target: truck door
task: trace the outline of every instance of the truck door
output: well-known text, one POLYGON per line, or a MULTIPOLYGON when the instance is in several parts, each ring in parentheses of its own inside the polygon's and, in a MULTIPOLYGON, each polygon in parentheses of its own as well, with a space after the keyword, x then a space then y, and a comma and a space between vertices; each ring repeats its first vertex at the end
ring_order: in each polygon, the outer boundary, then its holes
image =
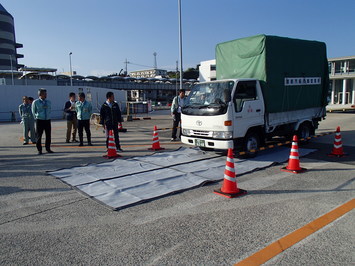
POLYGON ((234 115, 234 137, 244 137, 248 129, 254 126, 263 124, 264 116, 264 104, 263 102, 260 88, 257 88, 257 81, 253 80, 246 81, 239 81, 236 88, 235 92, 233 96, 233 102, 235 114, 234 115))

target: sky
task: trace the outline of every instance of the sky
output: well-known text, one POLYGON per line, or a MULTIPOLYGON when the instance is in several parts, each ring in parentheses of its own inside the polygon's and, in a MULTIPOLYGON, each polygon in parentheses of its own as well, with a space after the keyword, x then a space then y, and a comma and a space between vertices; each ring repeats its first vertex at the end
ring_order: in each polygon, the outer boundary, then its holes
MULTIPOLYGON (((4 8, 14 17, 15 25, 16 41, 24 46, 16 51, 25 57, 17 61, 29 67, 43 67, 56 68, 58 73, 70 71, 69 53, 71 52, 72 70, 83 76, 93 75, 102 76, 119 72, 126 69, 126 58, 128 72, 138 70, 153 68, 156 53, 157 67, 171 71, 176 70, 176 62, 179 58, 179 31, 178 0, 29 0, 0 0, 4 8)), ((215 47, 218 43, 255 35, 262 34, 321 41, 326 43, 328 58, 355 55, 355 0, 181 0, 183 68, 195 67, 202 61, 215 59, 215 47)))

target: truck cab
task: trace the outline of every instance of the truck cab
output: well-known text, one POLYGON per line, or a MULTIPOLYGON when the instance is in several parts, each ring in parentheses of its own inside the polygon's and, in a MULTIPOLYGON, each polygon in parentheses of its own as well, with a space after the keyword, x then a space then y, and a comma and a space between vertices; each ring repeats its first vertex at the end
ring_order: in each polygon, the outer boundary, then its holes
POLYGON ((198 146, 204 149, 211 149, 224 150, 230 148, 235 148, 241 145, 247 150, 257 149, 261 141, 260 127, 264 126, 264 118, 265 108, 262 91, 258 80, 254 79, 231 79, 200 83, 195 85, 191 90, 187 98, 186 104, 182 110, 182 132, 181 141, 186 144, 198 146))

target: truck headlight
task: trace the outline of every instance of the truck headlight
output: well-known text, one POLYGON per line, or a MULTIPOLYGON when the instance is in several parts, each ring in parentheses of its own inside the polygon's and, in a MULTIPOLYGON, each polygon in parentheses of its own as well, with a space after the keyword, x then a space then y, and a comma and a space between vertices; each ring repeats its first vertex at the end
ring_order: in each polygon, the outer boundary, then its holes
POLYGON ((193 133, 191 129, 182 129, 182 134, 186 136, 191 136, 193 133))
POLYGON ((233 135, 231 131, 213 131, 212 137, 214 138, 221 139, 232 139, 233 135))

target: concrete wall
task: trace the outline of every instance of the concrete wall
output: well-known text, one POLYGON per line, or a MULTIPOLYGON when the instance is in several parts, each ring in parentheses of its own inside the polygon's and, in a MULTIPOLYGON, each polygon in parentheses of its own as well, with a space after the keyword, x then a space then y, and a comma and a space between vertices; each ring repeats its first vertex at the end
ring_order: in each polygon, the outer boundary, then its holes
MULTIPOLYGON (((52 102, 52 108, 51 119, 61 119, 63 116, 63 107, 68 98, 69 93, 72 92, 78 93, 80 92, 79 88, 82 88, 82 92, 86 93, 86 99, 92 102, 93 108, 93 112, 99 112, 100 107, 106 101, 106 93, 110 91, 114 92, 116 101, 120 104, 121 110, 124 110, 126 105, 127 91, 107 89, 106 88, 69 86, 43 86, 47 91, 47 99, 52 102)), ((1 85, 0 88, 1 101, 0 108, 0 121, 14 121, 12 120, 21 121, 18 112, 18 107, 22 102, 22 96, 30 96, 35 99, 38 98, 38 90, 41 86, 21 86, 1 85)))

